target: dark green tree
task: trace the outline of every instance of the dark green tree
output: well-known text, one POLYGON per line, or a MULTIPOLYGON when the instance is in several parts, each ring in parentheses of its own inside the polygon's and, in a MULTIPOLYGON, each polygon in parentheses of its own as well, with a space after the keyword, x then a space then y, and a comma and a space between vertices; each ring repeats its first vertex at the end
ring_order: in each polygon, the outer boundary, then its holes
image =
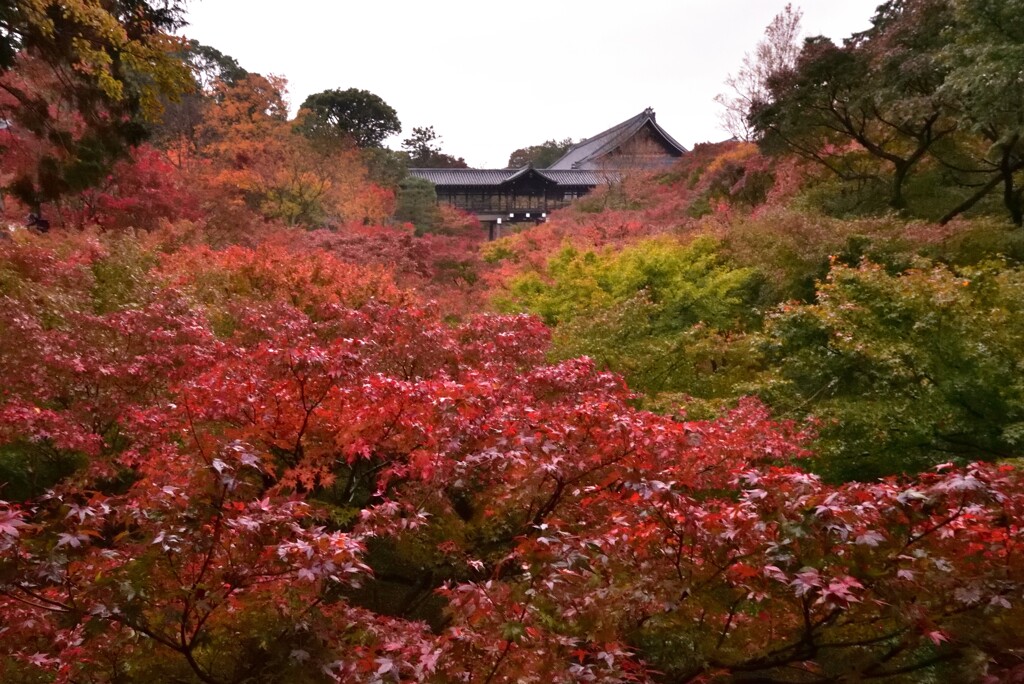
POLYGON ((463 157, 457 158, 441 151, 441 139, 432 126, 412 128, 411 136, 402 141, 402 148, 409 156, 409 165, 414 168, 469 168, 463 157))
POLYGON ((381 147, 384 138, 401 131, 401 124, 395 110, 380 97, 368 91, 354 88, 345 90, 333 89, 310 95, 303 103, 301 108, 309 111, 310 115, 306 118, 302 128, 304 134, 312 138, 347 138, 360 148, 381 147))
POLYGON ((564 140, 558 141, 551 139, 540 144, 518 149, 511 154, 508 163, 508 168, 520 168, 530 163, 537 168, 547 168, 568 151, 574 144, 572 138, 565 138, 564 140))
POLYGON ((960 0, 954 4, 956 25, 945 33, 951 40, 938 54, 949 73, 943 86, 943 93, 953 102, 964 121, 964 132, 978 140, 966 140, 960 148, 975 152, 969 166, 960 170, 979 187, 973 194, 943 217, 943 222, 968 209, 998 186, 1002 186, 1003 202, 1014 224, 1018 226, 1024 225, 1024 185, 1020 179, 1024 167, 1024 72, 1020 69, 1024 61, 1024 0, 960 0))
POLYGON ((408 176, 407 171, 409 164, 408 154, 385 148, 366 148, 361 151, 361 156, 369 174, 370 180, 379 186, 398 190, 399 184, 408 176))
POLYGON ((236 59, 211 46, 204 45, 195 40, 190 40, 183 51, 182 56, 189 65, 198 88, 205 92, 211 92, 213 84, 219 81, 233 85, 248 76, 249 72, 239 65, 236 59))
POLYGON ((938 52, 947 39, 942 31, 952 22, 951 5, 945 0, 891 0, 878 7, 871 28, 837 45, 822 35, 807 40, 793 68, 780 70, 769 79, 767 100, 753 104, 749 119, 766 151, 791 151, 824 165, 845 180, 888 184, 888 205, 895 209, 905 209, 904 187, 909 176, 937 142, 957 131, 958 123, 941 88, 948 70, 938 58, 938 52))
POLYGON ((823 471, 838 479, 872 479, 889 473, 918 471, 952 459, 995 459, 1018 455, 1024 434, 1024 386, 1016 370, 1024 350, 1023 322, 1024 271, 991 263, 963 270, 927 267, 895 276, 870 263, 857 268, 836 266, 819 290, 817 303, 783 306, 768 318, 762 348, 766 373, 755 388, 779 414, 801 418, 810 413, 821 419, 817 447, 823 471))
POLYGON ((397 195, 397 203, 395 215, 396 220, 403 223, 410 223, 415 226, 417 234, 429 233, 433 231, 440 220, 435 185, 424 179, 410 176, 401 181, 397 195))

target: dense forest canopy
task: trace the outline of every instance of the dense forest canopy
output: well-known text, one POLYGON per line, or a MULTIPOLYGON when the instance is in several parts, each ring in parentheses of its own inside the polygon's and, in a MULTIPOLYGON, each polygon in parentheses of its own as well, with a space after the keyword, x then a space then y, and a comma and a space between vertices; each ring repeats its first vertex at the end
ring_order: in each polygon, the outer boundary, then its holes
MULTIPOLYGON (((1014 682, 1024 677, 1024 473, 1024 233, 1021 228, 1024 8, 1020 0, 901 0, 880 5, 869 29, 838 45, 822 37, 800 38, 800 9, 784 7, 719 97, 737 139, 696 146, 668 170, 623 172, 541 223, 490 242, 476 218, 437 203, 432 184, 407 175, 408 167, 462 168, 431 125, 415 126, 398 151, 385 144, 400 128, 399 113, 376 94, 347 84, 310 96, 293 116, 285 78, 253 72, 217 48, 173 36, 183 17, 177 3, 13 0, 0 7, 0 341, 0 680, 6 683, 539 682, 1014 682)), ((553 140, 514 151, 508 164, 545 166, 573 142, 553 140)))

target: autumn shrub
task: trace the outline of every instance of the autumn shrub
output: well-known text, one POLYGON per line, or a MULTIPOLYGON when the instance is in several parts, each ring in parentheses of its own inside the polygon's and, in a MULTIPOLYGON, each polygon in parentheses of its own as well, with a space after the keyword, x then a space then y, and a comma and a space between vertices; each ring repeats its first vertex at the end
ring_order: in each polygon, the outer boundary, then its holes
POLYGON ((450 205, 445 204, 438 206, 438 210, 440 219, 437 230, 438 234, 462 237, 472 240, 482 240, 484 236, 482 225, 474 214, 459 209, 450 205))
POLYGON ((824 279, 834 258, 855 266, 863 258, 868 258, 897 272, 911 265, 914 255, 914 243, 906 237, 908 226, 902 222, 890 219, 866 219, 858 221, 841 221, 814 214, 783 209, 776 209, 736 220, 724 234, 723 251, 738 264, 755 269, 764 279, 761 304, 767 308, 786 300, 813 301, 818 282, 824 279))
POLYGON ((734 268, 720 257, 718 244, 708 237, 685 243, 665 238, 645 241, 616 252, 584 253, 568 246, 550 260, 545 273, 527 274, 512 280, 499 305, 532 312, 555 326, 555 354, 563 359, 587 354, 603 366, 624 374, 631 386, 650 394, 665 392, 684 393, 706 398, 726 395, 747 365, 739 348, 745 331, 760 320, 751 303, 756 301, 760 280, 752 269, 734 268))
POLYGON ((219 251, 203 246, 183 249, 163 258, 162 272, 180 286, 185 287, 206 305, 224 307, 242 301, 284 301, 311 314, 328 305, 360 306, 372 300, 387 301, 401 301, 403 297, 386 268, 354 265, 322 250, 301 251, 269 243, 253 249, 233 246, 219 251))
POLYGON ((173 289, 163 289, 148 270, 155 260, 123 236, 95 237, 75 236, 63 240, 35 239, 27 243, 2 246, 3 297, 0 304, 0 334, 5 342, 0 353, 0 373, 5 379, 2 408, 0 480, 21 497, 37 496, 61 480, 78 474, 84 467, 103 479, 119 478, 107 457, 121 445, 121 420, 127 411, 154 398, 186 368, 185 355, 193 354, 188 368, 201 368, 200 348, 209 344, 202 313, 193 311, 189 300, 173 289), (33 425, 33 437, 11 430, 11 424, 33 425))
POLYGON ((967 221, 958 221, 950 223, 941 242, 926 245, 922 251, 925 255, 945 263, 958 266, 969 266, 997 258, 1003 259, 1009 264, 1016 266, 1024 264, 1024 232, 1005 222, 994 218, 980 218, 967 221))
POLYGON ((582 252, 572 247, 565 247, 548 262, 546 273, 527 274, 509 284, 502 306, 526 308, 550 323, 559 323, 590 314, 594 309, 625 301, 642 292, 665 309, 664 319, 681 326, 703 321, 713 325, 731 321, 746 314, 744 303, 755 286, 750 270, 732 270, 719 258, 715 240, 699 239, 686 244, 667 238, 640 242, 618 252, 582 252))
POLYGON ((726 200, 733 208, 750 210, 764 204, 775 183, 774 171, 768 159, 758 153, 756 146, 749 143, 735 143, 715 156, 700 172, 699 176, 693 175, 688 183, 689 187, 698 193, 691 203, 687 213, 690 217, 698 218, 712 213, 714 204, 726 200))
POLYGON ((67 207, 63 213, 65 222, 74 227, 95 226, 105 230, 123 230, 127 229, 154 230, 167 221, 198 220, 203 217, 203 191, 196 186, 195 177, 172 164, 163 152, 149 146, 143 146, 132 151, 130 158, 117 163, 102 183, 66 200, 67 207))
POLYGON ((150 298, 156 285, 153 270, 159 260, 159 255, 138 241, 128 237, 111 237, 104 240, 108 251, 104 258, 98 259, 91 264, 93 282, 90 294, 93 304, 92 308, 97 314, 136 307, 150 298))

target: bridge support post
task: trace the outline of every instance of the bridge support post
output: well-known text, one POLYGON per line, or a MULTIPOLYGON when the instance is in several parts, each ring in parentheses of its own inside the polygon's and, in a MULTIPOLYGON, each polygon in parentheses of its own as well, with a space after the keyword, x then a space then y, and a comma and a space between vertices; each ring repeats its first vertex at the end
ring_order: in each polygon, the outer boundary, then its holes
POLYGON ((492 241, 501 237, 501 228, 502 220, 499 218, 494 221, 488 221, 486 225, 488 229, 488 240, 492 241))

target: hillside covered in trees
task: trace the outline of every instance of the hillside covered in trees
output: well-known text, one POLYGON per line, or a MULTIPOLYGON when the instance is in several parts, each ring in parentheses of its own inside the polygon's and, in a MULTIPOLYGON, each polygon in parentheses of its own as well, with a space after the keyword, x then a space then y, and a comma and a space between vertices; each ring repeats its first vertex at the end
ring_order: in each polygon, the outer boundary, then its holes
MULTIPOLYGON (((11 0, 0 9, 0 426, 0 682, 21 683, 634 682, 666 683, 1015 682, 1024 679, 1024 80, 1024 4, 1019 0, 892 0, 879 6, 869 29, 841 43, 800 35, 800 10, 784 8, 719 96, 732 140, 698 145, 669 170, 625 173, 540 224, 491 242, 473 217, 436 204, 431 185, 406 177, 409 166, 464 168, 431 126, 416 126, 397 152, 383 143, 401 130, 400 113, 372 91, 341 87, 308 96, 293 116, 283 78, 253 73, 217 48, 175 37, 184 13, 174 1, 11 0)), ((554 140, 512 151, 510 165, 550 158, 572 143, 554 140)))

